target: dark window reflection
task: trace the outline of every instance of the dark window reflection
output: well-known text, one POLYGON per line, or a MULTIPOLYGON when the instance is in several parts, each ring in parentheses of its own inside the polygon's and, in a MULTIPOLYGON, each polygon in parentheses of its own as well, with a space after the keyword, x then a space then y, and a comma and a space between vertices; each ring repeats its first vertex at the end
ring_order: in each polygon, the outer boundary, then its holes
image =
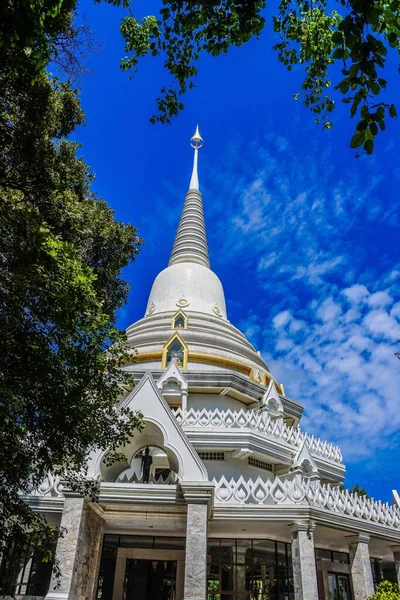
POLYGON ((167 367, 170 364, 172 360, 175 360, 176 364, 182 367, 184 362, 184 347, 178 339, 175 339, 170 345, 167 350, 166 363, 167 367))
POLYGON ((262 540, 209 539, 207 560, 208 566, 208 591, 207 600, 293 600, 294 596, 293 588, 290 546, 286 543, 262 540))

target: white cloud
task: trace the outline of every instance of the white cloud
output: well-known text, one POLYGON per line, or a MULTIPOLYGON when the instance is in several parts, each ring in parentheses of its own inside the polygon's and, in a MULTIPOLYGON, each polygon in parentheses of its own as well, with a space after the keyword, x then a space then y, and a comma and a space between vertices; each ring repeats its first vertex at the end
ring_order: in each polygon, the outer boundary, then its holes
MULTIPOLYGON (((217 269, 229 273, 239 262, 246 272, 246 285, 241 290, 241 298, 252 305, 252 318, 244 329, 263 354, 272 372, 284 384, 287 395, 305 405, 302 428, 341 445, 346 459, 364 471, 379 449, 389 445, 400 425, 400 362, 395 356, 400 330, 400 269, 397 252, 381 252, 377 245, 386 243, 384 229, 388 222, 392 228, 395 211, 393 207, 389 209, 379 199, 382 169, 377 159, 342 166, 341 171, 332 166, 337 159, 326 146, 322 151, 312 145, 300 156, 291 150, 290 143, 270 133, 264 146, 238 144, 229 156, 229 167, 222 161, 214 187, 220 195, 212 208, 223 217, 215 220, 211 235, 218 243, 217 269), (258 330, 255 323, 263 325, 258 330)), ((390 466, 379 464, 380 474, 389 473, 390 466)), ((393 235, 391 229, 387 244, 393 235)))
POLYGON ((341 307, 331 298, 327 298, 323 302, 318 309, 316 314, 319 319, 325 322, 335 320, 339 317, 342 311, 341 307))
POLYGON ((398 338, 399 330, 399 322, 385 311, 383 310, 374 310, 368 313, 364 319, 364 323, 372 334, 378 337, 383 337, 394 341, 398 338))
POLYGON ((345 289, 342 292, 350 302, 353 302, 357 304, 362 300, 369 296, 369 292, 365 285, 355 284, 350 287, 345 289))
POLYGON ((387 306, 388 304, 392 304, 393 300, 389 293, 385 290, 385 291, 376 292, 376 293, 370 295, 367 301, 369 305, 370 306, 375 308, 387 306))
POLYGON ((277 329, 284 327, 291 319, 292 317, 291 313, 289 311, 285 310, 278 314, 273 318, 273 326, 277 329))
POLYGON ((315 301, 311 301, 302 311, 302 328, 296 332, 289 326, 297 317, 296 312, 283 311, 276 316, 280 326, 274 328, 275 340, 265 337, 264 344, 264 354, 267 358, 273 350, 275 357, 273 367, 280 375, 289 396, 303 402, 306 409, 304 424, 312 430, 338 442, 343 448, 346 458, 356 460, 373 453, 375 448, 385 443, 385 439, 400 428, 400 412, 398 408, 400 393, 400 363, 395 356, 396 344, 392 343, 400 334, 400 314, 396 318, 389 313, 396 304, 388 305, 383 309, 375 310, 362 300, 367 294, 351 294, 352 301, 357 297, 360 304, 357 310, 345 311, 345 305, 349 297, 345 289, 334 297, 326 298, 315 312, 315 301), (357 439, 363 443, 353 443, 357 439))

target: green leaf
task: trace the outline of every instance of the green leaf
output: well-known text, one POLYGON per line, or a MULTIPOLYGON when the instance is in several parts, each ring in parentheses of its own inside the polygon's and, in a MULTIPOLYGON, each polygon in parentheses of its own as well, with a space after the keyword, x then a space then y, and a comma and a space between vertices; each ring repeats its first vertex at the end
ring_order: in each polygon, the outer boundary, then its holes
POLYGON ((381 90, 379 83, 375 81, 374 81, 370 83, 370 88, 371 90, 374 95, 378 95, 380 92, 380 88, 381 90))
POLYGON ((364 131, 357 131, 352 138, 350 143, 350 147, 353 148, 357 148, 361 146, 364 142, 365 136, 364 131))
POLYGON ((372 139, 367 139, 369 140, 366 140, 363 146, 363 148, 367 154, 371 155, 373 153, 374 147, 374 143, 372 139))
POLYGON ((375 136, 378 134, 378 127, 376 123, 374 122, 372 123, 371 123, 369 127, 372 134, 375 136))

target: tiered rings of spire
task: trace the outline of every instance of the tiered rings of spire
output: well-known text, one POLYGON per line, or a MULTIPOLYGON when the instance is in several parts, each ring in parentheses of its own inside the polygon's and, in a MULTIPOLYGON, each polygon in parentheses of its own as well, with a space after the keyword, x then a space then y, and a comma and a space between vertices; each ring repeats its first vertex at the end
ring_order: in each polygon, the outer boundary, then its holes
POLYGON ((200 134, 198 126, 197 125, 195 133, 191 139, 191 145, 194 149, 194 157, 192 174, 188 191, 186 195, 185 202, 169 262, 169 266, 179 263, 197 263, 209 268, 210 264, 208 250, 203 209, 202 197, 199 190, 198 169, 198 151, 203 145, 203 139, 200 134))

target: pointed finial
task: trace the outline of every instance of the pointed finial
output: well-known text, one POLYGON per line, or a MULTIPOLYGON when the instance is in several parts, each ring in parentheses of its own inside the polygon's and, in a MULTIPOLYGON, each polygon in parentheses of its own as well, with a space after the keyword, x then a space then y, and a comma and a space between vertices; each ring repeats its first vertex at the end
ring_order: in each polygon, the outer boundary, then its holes
POLYGON ((203 145, 203 139, 200 134, 198 125, 197 123, 196 130, 190 141, 191 145, 194 149, 198 149, 202 147, 203 145))
POLYGON ((203 139, 200 134, 199 130, 199 126, 197 124, 196 130, 190 141, 191 146, 194 148, 194 158, 193 169, 189 187, 189 189, 199 190, 198 171, 198 151, 203 145, 203 139))

